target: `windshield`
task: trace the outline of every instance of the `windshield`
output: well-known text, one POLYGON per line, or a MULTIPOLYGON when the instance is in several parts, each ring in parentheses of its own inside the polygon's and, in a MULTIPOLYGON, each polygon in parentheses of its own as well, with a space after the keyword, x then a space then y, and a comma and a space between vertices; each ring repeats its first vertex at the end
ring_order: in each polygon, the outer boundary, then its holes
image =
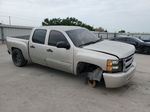
POLYGON ((138 38, 134 38, 136 41, 140 42, 144 42, 144 41, 138 38))
POLYGON ((66 32, 74 44, 75 46, 79 47, 85 45, 91 44, 96 42, 100 40, 100 38, 96 37, 93 33, 88 30, 84 29, 74 29, 76 30, 72 30, 66 31, 66 32))

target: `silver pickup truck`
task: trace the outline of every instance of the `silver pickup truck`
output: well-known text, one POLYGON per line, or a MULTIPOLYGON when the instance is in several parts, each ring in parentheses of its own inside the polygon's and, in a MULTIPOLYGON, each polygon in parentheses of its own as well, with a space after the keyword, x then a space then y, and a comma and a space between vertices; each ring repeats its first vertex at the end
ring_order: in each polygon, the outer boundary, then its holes
POLYGON ((75 26, 47 26, 43 27, 35 28, 32 31, 30 36, 14 37, 6 37, 6 43, 8 48, 8 52, 12 55, 12 59, 15 65, 19 67, 23 66, 31 62, 57 69, 77 75, 84 74, 87 80, 87 84, 92 87, 96 86, 97 82, 104 80, 105 86, 109 88, 113 88, 120 87, 128 83, 133 76, 135 70, 135 66, 134 57, 135 50, 134 46, 128 44, 117 42, 107 40, 103 40, 97 37, 87 29, 75 26))

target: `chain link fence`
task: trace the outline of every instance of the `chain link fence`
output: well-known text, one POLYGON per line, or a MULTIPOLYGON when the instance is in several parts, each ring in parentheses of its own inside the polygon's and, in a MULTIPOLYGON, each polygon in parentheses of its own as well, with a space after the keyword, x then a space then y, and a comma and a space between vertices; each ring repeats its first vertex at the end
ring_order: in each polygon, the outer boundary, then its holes
POLYGON ((19 26, 11 25, 0 25, 0 43, 4 43, 6 39, 7 36, 15 36, 26 35, 30 35, 32 28, 32 27, 19 26))
POLYGON ((104 39, 110 39, 122 36, 128 36, 140 38, 146 39, 150 39, 150 33, 117 33, 103 32, 93 32, 96 36, 101 37, 104 39))

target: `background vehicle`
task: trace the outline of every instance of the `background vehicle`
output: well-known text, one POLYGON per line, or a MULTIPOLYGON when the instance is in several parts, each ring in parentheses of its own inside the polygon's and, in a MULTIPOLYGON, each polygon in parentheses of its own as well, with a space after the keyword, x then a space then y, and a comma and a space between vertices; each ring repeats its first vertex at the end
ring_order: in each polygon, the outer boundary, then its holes
POLYGON ((145 42, 150 42, 150 38, 139 38, 145 42))
POLYGON ((57 69, 77 75, 80 74, 84 74, 88 78, 88 82, 89 86, 95 87, 97 83, 104 79, 105 85, 110 88, 119 87, 124 85, 128 83, 131 78, 133 77, 135 69, 135 63, 133 59, 135 50, 134 46, 123 43, 104 40, 103 41, 97 37, 91 32, 84 28, 72 26, 52 26, 48 27, 44 27, 34 28, 29 38, 28 36, 20 37, 7 37, 7 42, 8 52, 12 55, 12 59, 15 65, 20 67, 26 65, 28 62, 32 62, 46 66, 57 69))
POLYGON ((135 46, 136 50, 136 52, 140 53, 149 54, 150 54, 150 43, 146 42, 145 42, 142 40, 138 38, 134 37, 130 37, 126 36, 128 37, 117 37, 111 40, 116 41, 127 43, 135 46))

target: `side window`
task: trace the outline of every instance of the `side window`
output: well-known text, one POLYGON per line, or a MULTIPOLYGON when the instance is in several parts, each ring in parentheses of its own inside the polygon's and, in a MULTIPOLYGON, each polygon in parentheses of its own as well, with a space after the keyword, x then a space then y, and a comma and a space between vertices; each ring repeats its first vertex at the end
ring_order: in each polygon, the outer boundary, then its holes
POLYGON ((128 43, 132 44, 136 44, 136 41, 134 39, 128 38, 128 43))
POLYGON ((128 44, 130 41, 130 39, 128 37, 127 40, 128 44))
POLYGON ((126 38, 122 38, 122 41, 125 42, 128 40, 126 38))
POLYGON ((62 33, 58 31, 52 30, 50 33, 48 43, 48 45, 56 46, 57 42, 63 41, 68 43, 67 39, 65 37, 62 33))
POLYGON ((119 38, 118 40, 122 42, 126 42, 126 39, 124 38, 119 38))
POLYGON ((33 42, 35 43, 44 44, 45 40, 46 34, 47 31, 43 29, 36 29, 34 32, 32 39, 33 42))
POLYGON ((133 42, 135 42, 131 39, 129 38, 127 39, 128 43, 133 42))

